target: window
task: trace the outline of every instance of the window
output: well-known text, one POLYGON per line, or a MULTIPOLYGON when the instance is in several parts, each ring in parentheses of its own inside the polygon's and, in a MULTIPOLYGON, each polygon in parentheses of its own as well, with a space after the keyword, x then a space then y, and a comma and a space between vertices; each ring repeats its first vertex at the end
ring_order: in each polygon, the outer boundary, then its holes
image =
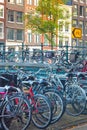
POLYGON ((4 18, 4 6, 2 5, 0 5, 0 18, 4 18))
POLYGON ((36 5, 38 5, 38 0, 34 0, 34 5, 38 6, 36 5))
POLYGON ((72 22, 72 26, 75 27, 77 26, 78 22, 77 20, 73 20, 72 22))
POLYGON ((69 18, 70 16, 68 9, 66 12, 66 18, 69 18))
POLYGON ((19 4, 23 5, 23 0, 16 0, 16 3, 19 4))
POLYGON ((86 5, 85 12, 85 17, 87 17, 87 7, 86 5))
POLYGON ((78 0, 73 0, 76 2, 78 2, 78 0))
POLYGON ((59 47, 60 49, 63 45, 63 39, 61 37, 59 40, 59 47))
POLYGON ((23 17, 22 19, 23 13, 21 12, 17 12, 16 15, 17 15, 16 20, 16 22, 18 22, 22 23, 23 21, 23 17))
POLYGON ((38 43, 40 42, 39 35, 40 34, 36 34, 35 37, 35 42, 38 43))
POLYGON ((87 22, 85 22, 85 32, 84 30, 86 36, 87 34, 87 22))
POLYGON ((0 22, 0 39, 3 39, 4 37, 4 23, 2 22, 0 22))
POLYGON ((65 38, 65 45, 68 45, 69 39, 70 38, 65 38))
POLYGON ((23 41, 23 30, 19 29, 17 31, 17 40, 23 41))
POLYGON ((0 3, 4 3, 4 0, 0 0, 0 3))
POLYGON ((9 21, 13 22, 14 20, 14 11, 10 10, 8 10, 8 21, 9 21))
POLYGON ((7 39, 10 40, 14 40, 14 29, 12 29, 8 28, 7 31, 7 39))
POLYGON ((59 31, 63 31, 63 22, 59 22, 59 31))
POLYGON ((78 14, 78 5, 73 5, 73 16, 77 16, 78 14))
POLYGON ((32 5, 32 0, 27 0, 27 4, 32 5))
POLYGON ((32 41, 32 35, 29 31, 28 36, 28 42, 31 43, 32 41))
POLYGON ((83 21, 79 21, 79 26, 82 30, 82 35, 84 31, 84 22, 83 21))
POLYGON ((69 30, 69 23, 66 22, 65 25, 65 31, 68 32, 69 30))
POLYGON ((84 3, 86 1, 84 0, 80 0, 81 3, 84 3))
POLYGON ((9 3, 14 3, 16 1, 14 0, 8 0, 9 3))
POLYGON ((83 16, 84 14, 84 7, 82 6, 80 6, 80 13, 79 11, 80 16, 83 16))

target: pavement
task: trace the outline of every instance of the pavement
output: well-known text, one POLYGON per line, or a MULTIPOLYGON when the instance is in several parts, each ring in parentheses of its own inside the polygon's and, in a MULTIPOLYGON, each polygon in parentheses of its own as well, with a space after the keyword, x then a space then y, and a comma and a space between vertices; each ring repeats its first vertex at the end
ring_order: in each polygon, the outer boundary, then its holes
MULTIPOLYGON (((87 130, 87 115, 83 115, 77 116, 76 117, 70 116, 65 113, 59 121, 54 124, 50 125, 48 125, 50 126, 43 130, 87 130)), ((31 123, 28 129, 26 130, 42 130, 37 128, 32 124, 32 123, 31 123)))
POLYGON ((87 130, 87 124, 83 124, 81 125, 75 126, 72 128, 66 129, 69 130, 87 130))

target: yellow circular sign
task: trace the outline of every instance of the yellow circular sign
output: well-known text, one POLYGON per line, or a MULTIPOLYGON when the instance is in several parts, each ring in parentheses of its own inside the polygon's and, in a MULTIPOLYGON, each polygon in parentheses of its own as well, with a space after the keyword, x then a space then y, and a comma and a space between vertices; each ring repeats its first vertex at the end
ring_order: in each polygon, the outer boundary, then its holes
POLYGON ((72 38, 82 38, 82 29, 80 28, 72 28, 72 38))

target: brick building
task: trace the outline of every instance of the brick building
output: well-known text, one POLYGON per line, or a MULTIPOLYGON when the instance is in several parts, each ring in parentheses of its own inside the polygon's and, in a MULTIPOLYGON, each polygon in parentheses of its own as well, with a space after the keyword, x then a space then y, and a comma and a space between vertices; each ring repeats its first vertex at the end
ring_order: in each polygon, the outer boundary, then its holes
POLYGON ((6 4, 4 0, 0 0, 0 52, 2 49, 3 44, 4 46, 5 40, 5 24, 6 20, 5 19, 6 15, 5 10, 6 12, 6 7, 5 9, 6 5, 6 4))
MULTIPOLYGON (((32 33, 32 31, 30 30, 25 29, 25 23, 22 17, 24 13, 27 13, 33 10, 34 11, 36 6, 38 5, 38 0, 0 0, 0 46, 5 45, 9 45, 9 50, 14 50, 15 46, 17 48, 15 49, 20 49, 19 45, 22 45, 22 43, 32 46, 32 45, 36 48, 38 48, 40 46, 41 42, 41 35, 37 33, 37 34, 32 33)), ((67 26, 66 21, 63 27, 63 29, 61 29, 61 33, 58 34, 58 39, 56 39, 56 43, 57 47, 68 44, 73 46, 74 45, 85 46, 87 42, 87 0, 68 0, 68 5, 65 7, 68 9, 67 14, 67 16, 69 12, 70 14, 68 15, 73 16, 68 19, 70 23, 69 26, 67 26), (81 39, 73 38, 72 37, 72 27, 77 27, 82 28, 82 37, 81 39), (63 36, 61 35, 59 34, 63 34, 63 36)), ((48 41, 45 38, 44 41, 44 45, 49 45, 48 41)))
POLYGON ((72 27, 77 27, 82 29, 82 38, 73 38, 72 41, 72 45, 81 46, 87 46, 87 0, 70 0, 70 3, 68 3, 72 5, 72 27))
POLYGON ((24 2, 26 1, 22 0, 6 0, 6 27, 5 25, 6 33, 6 45, 10 45, 9 48, 9 50, 14 50, 14 49, 16 45, 16 49, 19 49, 19 45, 23 45, 22 44, 24 41, 24 31, 25 25, 23 20, 24 8, 24 2))

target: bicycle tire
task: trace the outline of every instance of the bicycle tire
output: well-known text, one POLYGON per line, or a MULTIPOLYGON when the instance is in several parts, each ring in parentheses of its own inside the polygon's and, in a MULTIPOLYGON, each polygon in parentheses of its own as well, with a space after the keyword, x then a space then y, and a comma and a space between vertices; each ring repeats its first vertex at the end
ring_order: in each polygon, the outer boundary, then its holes
POLYGON ((68 115, 75 116, 79 116, 81 114, 83 114, 81 113, 85 110, 86 102, 86 95, 84 90, 78 85, 75 85, 75 83, 73 87, 73 83, 72 85, 69 86, 66 93, 66 112, 68 115))
POLYGON ((51 103, 52 109, 52 117, 51 124, 56 123, 58 120, 59 122, 60 117, 61 118, 65 111, 65 105, 66 107, 64 100, 62 96, 59 92, 54 89, 49 89, 44 92, 44 93, 49 99, 51 103))
POLYGON ((32 111, 32 120, 34 124, 37 128, 44 129, 48 127, 51 121, 52 117, 52 111, 50 102, 47 97, 41 94, 36 94, 34 97, 34 102, 35 100, 36 107, 34 107, 34 109, 32 111))
POLYGON ((14 129, 19 130, 26 130, 26 128, 30 125, 31 117, 31 107, 28 100, 26 100, 28 99, 24 97, 19 95, 14 96, 10 97, 8 101, 6 101, 3 107, 1 114, 2 116, 1 121, 3 126, 5 130, 16 130, 14 129))

